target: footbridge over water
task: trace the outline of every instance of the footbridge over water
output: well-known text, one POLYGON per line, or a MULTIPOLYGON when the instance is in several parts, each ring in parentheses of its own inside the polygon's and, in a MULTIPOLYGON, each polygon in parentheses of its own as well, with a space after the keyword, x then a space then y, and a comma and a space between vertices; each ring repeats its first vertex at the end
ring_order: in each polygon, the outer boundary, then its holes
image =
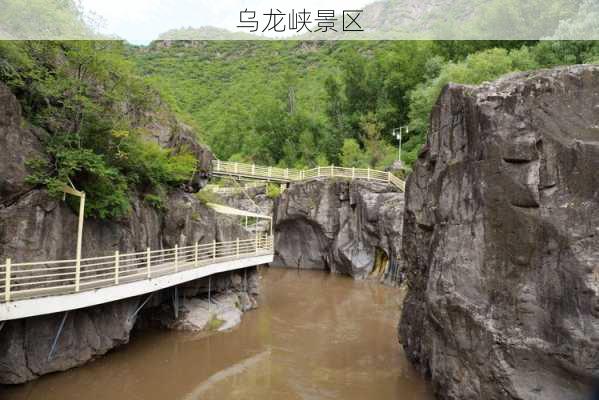
POLYGON ((318 167, 306 170, 260 166, 251 164, 213 160, 212 165, 212 172, 213 176, 233 177, 245 179, 259 180, 283 183, 297 182, 336 177, 340 178, 365 180, 383 182, 393 185, 403 192, 405 189, 405 182, 390 172, 381 171, 369 168, 347 168, 334 166, 318 167))

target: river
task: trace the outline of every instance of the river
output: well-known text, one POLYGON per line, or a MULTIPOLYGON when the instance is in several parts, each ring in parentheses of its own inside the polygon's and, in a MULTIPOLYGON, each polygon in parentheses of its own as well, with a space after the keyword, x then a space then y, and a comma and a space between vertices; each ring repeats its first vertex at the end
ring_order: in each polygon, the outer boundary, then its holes
POLYGON ((352 400, 419 400, 432 398, 426 384, 410 366, 397 340, 396 325, 399 318, 398 290, 368 281, 358 281, 317 271, 285 269, 263 269, 260 308, 245 314, 241 325, 229 332, 210 335, 162 331, 144 331, 134 336, 130 343, 85 366, 61 373, 49 375, 22 386, 0 388, 0 400, 233 400, 312 400, 329 399, 352 400))

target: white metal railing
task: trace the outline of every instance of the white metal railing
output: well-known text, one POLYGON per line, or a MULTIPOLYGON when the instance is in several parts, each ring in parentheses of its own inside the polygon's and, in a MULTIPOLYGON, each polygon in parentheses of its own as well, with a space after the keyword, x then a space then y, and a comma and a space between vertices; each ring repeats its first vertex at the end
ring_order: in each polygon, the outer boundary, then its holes
POLYGON ((68 294, 159 277, 205 266, 223 261, 273 253, 273 239, 271 235, 256 235, 255 237, 230 241, 205 243, 167 249, 153 250, 148 248, 144 251, 122 254, 117 251, 112 255, 91 258, 66 260, 13 263, 11 259, 7 259, 0 267, 0 302, 7 302, 32 298, 68 294))
POLYGON ((386 182, 395 186, 405 192, 405 182, 391 173, 368 168, 349 168, 333 166, 319 167, 307 170, 299 170, 295 169, 258 166, 257 165, 223 161, 219 160, 213 160, 212 165, 212 173, 218 175, 233 175, 251 178, 262 179, 286 182, 316 179, 323 177, 339 177, 353 179, 362 179, 376 181, 386 182))
POLYGON ((219 194, 224 194, 224 195, 240 193, 248 189, 262 187, 266 186, 267 182, 249 182, 242 186, 236 187, 224 186, 214 185, 212 184, 206 185, 205 189, 213 192, 219 194))

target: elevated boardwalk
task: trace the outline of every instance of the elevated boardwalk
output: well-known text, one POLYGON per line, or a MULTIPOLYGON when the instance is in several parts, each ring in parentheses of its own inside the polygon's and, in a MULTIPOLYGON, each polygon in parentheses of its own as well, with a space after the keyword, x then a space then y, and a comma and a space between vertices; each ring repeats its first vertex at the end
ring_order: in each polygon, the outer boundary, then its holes
POLYGON ((318 167, 308 170, 286 169, 274 167, 257 166, 257 165, 223 161, 219 160, 213 160, 212 165, 212 174, 215 176, 230 176, 234 177, 284 183, 312 180, 322 178, 330 178, 335 177, 351 179, 357 179, 384 182, 388 183, 396 187, 403 192, 405 189, 405 182, 395 176, 390 172, 380 171, 368 168, 348 168, 332 166, 322 167, 318 167))
POLYGON ((273 258, 273 237, 269 235, 258 235, 254 238, 223 242, 213 242, 169 249, 151 250, 125 254, 115 253, 109 256, 72 260, 46 261, 23 263, 12 263, 10 259, 0 266, 0 321, 4 321, 72 310, 119 300, 153 292, 217 273, 245 268, 272 262, 273 258))

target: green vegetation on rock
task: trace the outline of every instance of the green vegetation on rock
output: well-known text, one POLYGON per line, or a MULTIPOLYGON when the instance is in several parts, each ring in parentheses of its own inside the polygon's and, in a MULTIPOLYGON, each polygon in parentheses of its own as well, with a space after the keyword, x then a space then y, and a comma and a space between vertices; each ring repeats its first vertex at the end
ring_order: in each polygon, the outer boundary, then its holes
MULTIPOLYGON (((158 197, 170 187, 187 182, 195 170, 197 160, 185 151, 174 152, 161 147, 149 138, 149 134, 143 127, 145 114, 168 112, 160 109, 157 91, 141 77, 123 55, 123 43, 78 41, 70 42, 26 41, 22 42, 0 42, 0 80, 6 83, 17 96, 27 120, 48 133, 44 139, 47 158, 42 160, 29 160, 30 183, 46 186, 53 195, 61 195, 63 186, 72 183, 87 194, 86 215, 100 218, 118 218, 129 212, 132 190, 138 190, 158 197)), ((156 206, 159 202, 155 199, 150 201, 156 206)))

